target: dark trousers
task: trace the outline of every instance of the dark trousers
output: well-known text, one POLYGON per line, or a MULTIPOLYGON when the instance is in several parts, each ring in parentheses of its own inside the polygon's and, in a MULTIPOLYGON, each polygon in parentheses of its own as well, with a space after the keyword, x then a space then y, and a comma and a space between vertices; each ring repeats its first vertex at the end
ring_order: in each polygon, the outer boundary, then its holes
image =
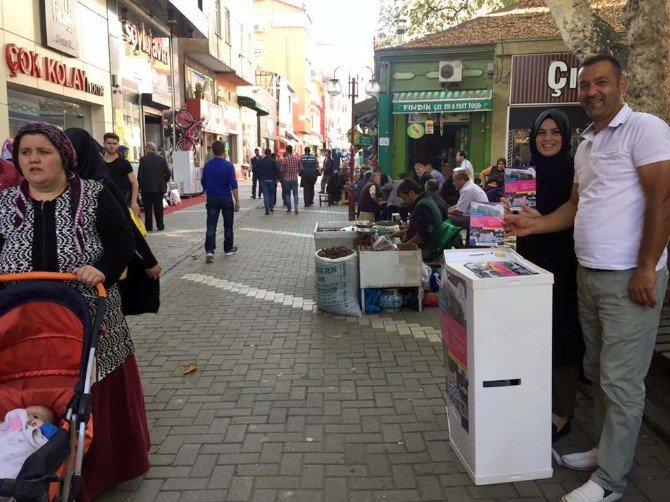
POLYGON ((273 205, 275 205, 277 200, 277 183, 275 180, 273 187, 273 205))
POLYGON ((274 193, 274 190, 276 190, 276 184, 274 180, 262 180, 259 184, 262 191, 263 196, 263 200, 266 213, 273 209, 275 204, 275 201, 273 197, 274 193))
POLYGON ((145 217, 145 227, 147 231, 153 230, 153 215, 155 214, 156 223, 158 230, 164 230, 163 209, 163 192, 142 192, 142 200, 144 205, 145 217))
POLYGON ((224 238, 223 249, 224 253, 229 251, 233 246, 233 242, 234 236, 233 232, 234 212, 234 203, 232 199, 228 199, 217 197, 207 197, 206 208, 207 214, 205 248, 206 253, 213 253, 216 248, 216 231, 220 212, 223 216, 224 238))
POLYGON ((258 183, 258 194, 260 197, 261 193, 260 183, 256 174, 257 173, 252 173, 252 197, 256 198, 256 193, 257 185, 258 183))
POLYGON ((316 172, 305 172, 302 177, 303 194, 304 202, 305 206, 309 206, 313 205, 314 197, 314 188, 316 181, 316 172))

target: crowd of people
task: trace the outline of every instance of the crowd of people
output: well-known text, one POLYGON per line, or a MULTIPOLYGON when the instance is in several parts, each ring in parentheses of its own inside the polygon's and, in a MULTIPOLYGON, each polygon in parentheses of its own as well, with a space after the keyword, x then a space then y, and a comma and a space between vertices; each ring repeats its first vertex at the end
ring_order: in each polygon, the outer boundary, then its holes
MULTIPOLYGON (((666 248, 670 234, 670 127, 656 116, 632 111, 622 99, 628 87, 619 62, 611 56, 593 56, 582 63, 578 75, 580 101, 593 122, 583 134, 584 140, 572 156, 569 119, 557 108, 541 112, 532 125, 530 135, 531 162, 537 174, 537 206, 505 215, 506 232, 516 237, 519 254, 554 274, 552 325, 552 438, 555 442, 570 432, 580 371, 592 383, 595 395, 597 444, 592 450, 562 456, 565 467, 595 471, 588 482, 561 498, 565 502, 588 502, 621 500, 633 461, 645 397, 644 379, 649 368, 668 279, 666 248)), ((92 501, 102 491, 148 471, 150 442, 141 383, 131 335, 125 316, 158 310, 158 287, 142 290, 134 284, 157 284, 162 270, 134 219, 140 215, 139 194, 145 206, 145 229, 164 229, 162 200, 171 173, 151 142, 146 145, 137 176, 120 151, 119 138, 114 132, 103 135, 104 152, 87 131, 75 128, 64 130, 40 121, 22 126, 0 164, 0 274, 35 271, 72 272, 80 282, 73 284, 94 308, 90 287, 102 283, 109 291, 104 331, 96 351, 96 381, 91 395, 96 434, 85 456, 79 501, 92 501)), ((421 249, 424 262, 437 258, 446 244, 444 237, 450 227, 468 228, 470 203, 504 201, 504 157, 482 171, 476 184, 474 167, 463 152, 457 152, 458 167, 414 163, 413 174, 401 173, 396 180, 381 172, 363 168, 353 190, 360 220, 403 220, 400 230, 390 235, 421 249)), ((313 206, 318 175, 322 175, 320 193, 327 193, 329 204, 337 204, 348 180, 335 151, 326 151, 322 166, 308 146, 300 157, 289 146, 280 160, 269 149, 252 157, 252 199, 262 195, 265 215, 274 214, 279 184, 286 212, 298 214, 298 187, 303 187, 304 207, 313 206)), ((241 208, 234 166, 226 157, 225 144, 216 140, 203 171, 202 184, 207 196, 206 262, 214 262, 216 227, 221 213, 224 221, 224 255, 234 254, 233 214, 241 208)), ((57 420, 36 403, 19 414, 24 426, 39 427, 57 420)))

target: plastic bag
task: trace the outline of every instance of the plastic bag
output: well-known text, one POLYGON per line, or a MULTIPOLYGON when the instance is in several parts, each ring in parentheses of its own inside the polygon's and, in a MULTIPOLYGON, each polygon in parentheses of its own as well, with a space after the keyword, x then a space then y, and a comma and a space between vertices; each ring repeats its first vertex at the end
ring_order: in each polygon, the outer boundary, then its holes
POLYGON ((336 314, 352 316, 361 316, 361 311, 359 301, 358 255, 355 253, 345 257, 336 259, 331 259, 320 257, 317 250, 315 254, 315 301, 318 308, 324 311, 336 314))
POLYGON ((147 232, 144 224, 142 220, 136 215, 132 209, 129 209, 131 217, 131 218, 133 222, 140 232, 142 236, 146 236, 147 232))
POLYGON ((169 201, 170 205, 176 206, 182 203, 180 195, 178 190, 176 189, 170 189, 168 193, 169 201))
POLYGON ((430 279, 432 271, 431 267, 426 264, 422 261, 421 269, 422 281, 422 285, 425 291, 426 290, 431 290, 430 279))

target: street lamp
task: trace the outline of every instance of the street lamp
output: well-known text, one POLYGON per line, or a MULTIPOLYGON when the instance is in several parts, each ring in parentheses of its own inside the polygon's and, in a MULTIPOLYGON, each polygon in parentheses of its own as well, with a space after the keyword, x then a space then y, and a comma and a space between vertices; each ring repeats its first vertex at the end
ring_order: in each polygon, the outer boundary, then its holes
MULTIPOLYGON (((358 95, 358 81, 363 79, 357 76, 353 76, 349 75, 348 86, 348 96, 351 100, 351 119, 350 142, 349 188, 349 193, 348 202, 349 212, 348 217, 351 222, 355 219, 354 180, 355 146, 354 148, 355 126, 356 126, 354 109, 355 99, 358 95)), ((377 97, 380 92, 380 84, 374 77, 374 71, 370 68, 366 66, 371 73, 371 77, 366 84, 364 90, 366 94, 372 97, 377 97)), ((340 82, 336 77, 336 72, 342 66, 339 66, 334 70, 333 77, 326 86, 326 90, 330 96, 338 96, 342 91, 342 86, 340 82)))

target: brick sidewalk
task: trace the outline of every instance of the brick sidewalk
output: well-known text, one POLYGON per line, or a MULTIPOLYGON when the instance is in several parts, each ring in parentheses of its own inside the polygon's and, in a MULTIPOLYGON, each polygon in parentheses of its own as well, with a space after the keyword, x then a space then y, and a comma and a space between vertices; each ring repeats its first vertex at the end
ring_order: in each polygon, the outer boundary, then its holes
MULTIPOLYGON (((264 216, 261 201, 249 199, 249 182, 240 186, 242 209, 236 216, 235 241, 240 251, 230 258, 217 254, 214 264, 204 264, 205 206, 193 206, 166 216, 166 231, 149 234, 150 243, 167 271, 162 280, 162 312, 130 320, 141 370, 152 437, 151 468, 145 477, 132 481, 99 498, 104 501, 300 501, 525 500, 554 500, 586 480, 588 475, 557 468, 551 480, 475 487, 448 446, 444 391, 445 375, 437 309, 348 318, 313 311, 313 229, 316 221, 346 219, 346 208, 310 208, 295 216, 277 208, 274 215, 264 216), (199 368, 182 377, 178 366, 195 360, 199 368)), ((643 428, 626 501, 667 500, 670 489, 670 449, 650 432, 643 428)), ((592 426, 587 399, 581 395, 573 433, 558 446, 565 452, 590 447, 592 426)))

